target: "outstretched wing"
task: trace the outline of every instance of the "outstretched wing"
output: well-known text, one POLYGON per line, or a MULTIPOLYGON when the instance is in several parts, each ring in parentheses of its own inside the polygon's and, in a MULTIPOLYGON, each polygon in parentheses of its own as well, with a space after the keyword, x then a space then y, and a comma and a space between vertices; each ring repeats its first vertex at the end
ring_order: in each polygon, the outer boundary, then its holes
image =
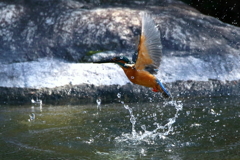
POLYGON ((155 26, 155 24, 151 17, 147 14, 145 13, 143 14, 142 15, 142 30, 139 44, 138 49, 138 54, 136 60, 135 67, 137 70, 141 70, 145 69, 149 71, 151 73, 155 73, 160 64, 162 53, 162 46, 160 37, 160 33, 155 26))

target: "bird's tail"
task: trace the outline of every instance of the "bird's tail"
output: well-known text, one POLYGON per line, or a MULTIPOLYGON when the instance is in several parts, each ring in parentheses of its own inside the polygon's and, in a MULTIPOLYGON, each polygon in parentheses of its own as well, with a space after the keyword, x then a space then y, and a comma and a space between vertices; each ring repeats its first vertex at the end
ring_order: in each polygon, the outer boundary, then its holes
POLYGON ((171 96, 171 95, 164 86, 161 82, 162 81, 160 81, 157 79, 156 78, 157 83, 160 87, 162 91, 162 94, 164 98, 170 98, 171 96))

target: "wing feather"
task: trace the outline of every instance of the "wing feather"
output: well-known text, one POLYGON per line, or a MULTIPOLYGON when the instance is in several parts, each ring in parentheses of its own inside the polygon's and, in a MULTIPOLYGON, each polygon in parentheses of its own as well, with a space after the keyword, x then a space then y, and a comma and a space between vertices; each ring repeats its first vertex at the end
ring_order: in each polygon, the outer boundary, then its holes
POLYGON ((146 67, 149 68, 151 69, 149 70, 154 70, 158 68, 160 64, 162 52, 162 46, 160 37, 160 33, 155 26, 155 24, 151 17, 147 14, 145 12, 142 16, 142 30, 139 44, 138 49, 138 54, 135 66, 136 69, 141 70, 145 69, 146 67))

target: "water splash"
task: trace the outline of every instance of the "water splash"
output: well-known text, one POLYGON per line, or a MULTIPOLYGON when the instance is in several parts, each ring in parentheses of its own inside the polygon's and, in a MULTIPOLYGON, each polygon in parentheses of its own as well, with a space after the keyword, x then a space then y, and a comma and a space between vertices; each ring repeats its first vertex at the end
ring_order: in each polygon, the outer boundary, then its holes
MULTIPOLYGON (((176 111, 175 112, 173 117, 167 119, 165 123, 161 122, 152 122, 155 127, 155 128, 151 130, 147 130, 147 128, 145 124, 141 124, 141 130, 137 132, 136 126, 136 122, 139 120, 134 116, 133 111, 133 109, 127 105, 125 104, 124 103, 124 108, 128 110, 130 115, 130 122, 132 125, 132 129, 131 133, 124 133, 123 132, 121 136, 115 138, 115 141, 120 142, 127 142, 133 144, 145 143, 150 144, 155 144, 156 139, 165 139, 172 132, 174 132, 173 124, 175 123, 177 118, 178 118, 179 111, 181 111, 183 107, 183 105, 181 101, 177 101, 171 100, 172 101, 165 102, 161 108, 158 104, 157 107, 160 111, 163 108, 173 106, 176 111)), ((152 116, 154 120, 157 120, 157 113, 154 113, 150 116, 152 116)), ((150 117, 149 115, 146 116, 150 117)))
POLYGON ((29 122, 34 121, 36 116, 34 115, 36 114, 32 113, 30 114, 29 115, 29 119, 28 120, 29 122))
POLYGON ((124 101, 121 101, 121 95, 122 97, 121 93, 118 93, 117 95, 118 99, 118 103, 119 102, 122 104, 124 104, 124 101))
POLYGON ((130 121, 132 125, 132 137, 134 137, 138 134, 137 133, 135 129, 136 118, 135 117, 133 114, 132 107, 131 109, 128 105, 124 105, 125 109, 127 109, 129 111, 130 117, 130 121))
MULTIPOLYGON (((42 113, 42 104, 43 104, 41 99, 36 98, 36 100, 32 99, 31 98, 31 103, 34 104, 39 104, 39 108, 42 113)), ((34 106, 31 107, 34 108, 34 106)))
POLYGON ((36 97, 36 101, 33 99, 31 99, 31 103, 35 104, 39 104, 42 105, 42 100, 37 98, 36 97))
POLYGON ((97 110, 98 108, 101 112, 101 98, 97 98, 96 100, 97 106, 97 110))
POLYGON ((120 100, 121 97, 121 93, 118 93, 117 96, 120 100))

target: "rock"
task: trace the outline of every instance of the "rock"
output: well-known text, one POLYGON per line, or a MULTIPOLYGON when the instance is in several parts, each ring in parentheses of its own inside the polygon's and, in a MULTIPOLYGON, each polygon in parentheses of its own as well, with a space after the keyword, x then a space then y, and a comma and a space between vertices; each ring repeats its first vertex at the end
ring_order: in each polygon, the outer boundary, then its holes
POLYGON ((117 51, 119 52, 132 51, 134 47, 133 38, 140 33, 139 11, 133 9, 115 8, 95 7, 91 9, 86 9, 90 5, 74 1, 44 1, 42 1, 40 5, 32 5, 28 3, 18 4, 10 4, 0 3, 1 10, 0 11, 0 27, 1 25, 0 34, 1 36, 0 41, 2 45, 1 49, 0 62, 5 63, 22 62, 35 60, 47 57, 64 59, 68 61, 77 62, 83 58, 89 51, 94 51, 98 50, 105 51, 117 51))
POLYGON ((121 93, 125 101, 153 101, 161 100, 160 94, 153 93, 150 89, 132 84, 128 81, 123 72, 116 64, 98 64, 86 63, 98 57, 88 53, 99 51, 98 55, 125 55, 129 57, 136 51, 135 37, 141 33, 140 12, 144 10, 152 14, 160 32, 163 46, 163 57, 157 77, 161 80, 175 97, 221 95, 239 95, 240 75, 240 28, 222 22, 209 16, 204 15, 185 4, 174 0, 169 1, 161 0, 148 2, 144 1, 130 1, 126 4, 118 2, 113 4, 109 2, 104 4, 60 0, 56 1, 46 0, 46 1, 31 0, 12 3, 0 2, 0 68, 0 84, 1 90, 0 97, 1 103, 30 102, 31 98, 37 97, 43 99, 43 102, 62 103, 66 101, 70 103, 87 102, 95 102, 96 97, 101 97, 104 102, 117 101, 117 93, 121 93), (75 63, 80 61, 83 63, 75 63))

